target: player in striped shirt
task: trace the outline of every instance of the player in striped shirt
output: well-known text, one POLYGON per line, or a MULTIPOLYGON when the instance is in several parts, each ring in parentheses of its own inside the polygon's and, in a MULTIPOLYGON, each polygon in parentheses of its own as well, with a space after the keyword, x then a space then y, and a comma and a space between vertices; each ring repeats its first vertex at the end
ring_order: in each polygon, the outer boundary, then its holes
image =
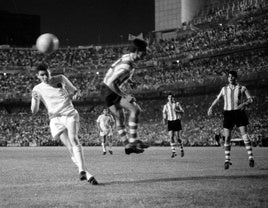
POLYGON ((116 123, 118 133, 125 144, 125 154, 137 153, 138 154, 143 152, 148 146, 141 141, 137 139, 137 131, 140 113, 141 109, 136 102, 135 98, 123 91, 121 88, 125 83, 129 81, 133 74, 134 70, 134 63, 144 57, 146 53, 147 44, 144 40, 138 39, 134 39, 133 44, 130 50, 130 53, 124 55, 119 59, 111 65, 105 76, 101 85, 101 95, 106 105, 114 116, 116 123), (127 134, 125 126, 125 121, 123 109, 129 111, 129 118, 128 122, 129 130, 129 138, 127 138, 127 134))
POLYGON ((109 145, 109 153, 112 154, 113 154, 112 147, 112 141, 113 131, 115 123, 115 121, 112 115, 109 114, 109 112, 108 108, 104 108, 103 113, 100 115, 98 117, 96 123, 97 121, 97 126, 99 130, 101 139, 102 141, 102 145, 103 155, 106 155, 106 144, 108 141, 109 145))
POLYGON ((224 86, 216 98, 211 105, 208 110, 208 116, 212 115, 212 110, 214 105, 219 101, 222 96, 224 100, 224 117, 223 124, 225 140, 225 145, 224 143, 225 151, 225 158, 224 169, 228 169, 231 164, 230 160, 231 142, 231 133, 232 129, 236 126, 240 130, 246 149, 248 153, 249 161, 249 166, 254 168, 254 160, 253 156, 251 143, 247 132, 248 118, 245 112, 245 107, 252 103, 253 100, 249 92, 245 86, 240 85, 237 81, 237 71, 230 71, 228 74, 228 85, 224 86))
POLYGON ((181 120, 181 116, 183 115, 184 111, 180 103, 175 101, 175 97, 174 95, 170 93, 167 98, 168 102, 164 105, 162 113, 163 117, 163 123, 165 124, 167 123, 168 132, 170 139, 170 144, 172 153, 171 157, 173 158, 177 155, 176 152, 175 148, 176 142, 178 146, 180 146, 181 157, 185 156, 184 155, 184 151, 183 147, 181 131, 182 131, 181 120))
POLYGON ((64 75, 50 76, 47 65, 42 64, 37 67, 37 77, 41 82, 33 88, 32 92, 31 109, 32 113, 35 114, 39 111, 40 102, 41 100, 48 112, 49 117, 50 121, 50 128, 52 136, 55 139, 59 138, 68 149, 72 160, 77 167, 80 175, 80 180, 86 180, 93 185, 97 185, 98 183, 94 177, 87 171, 85 167, 83 151, 78 138, 78 132, 80 124, 79 119, 79 115, 77 111, 74 107, 72 103, 72 99, 76 99, 79 95, 78 91, 64 75))

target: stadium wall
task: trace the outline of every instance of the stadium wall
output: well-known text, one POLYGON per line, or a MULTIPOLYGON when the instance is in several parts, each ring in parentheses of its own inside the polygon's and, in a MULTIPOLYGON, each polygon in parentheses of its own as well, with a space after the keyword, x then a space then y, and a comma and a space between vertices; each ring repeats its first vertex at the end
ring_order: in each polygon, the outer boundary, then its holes
POLYGON ((175 37, 177 32, 177 29, 182 28, 182 24, 185 22, 189 22, 190 21, 194 18, 203 7, 205 4, 205 0, 164 0, 166 1, 160 0, 155 0, 155 34, 157 39, 170 39, 175 37))

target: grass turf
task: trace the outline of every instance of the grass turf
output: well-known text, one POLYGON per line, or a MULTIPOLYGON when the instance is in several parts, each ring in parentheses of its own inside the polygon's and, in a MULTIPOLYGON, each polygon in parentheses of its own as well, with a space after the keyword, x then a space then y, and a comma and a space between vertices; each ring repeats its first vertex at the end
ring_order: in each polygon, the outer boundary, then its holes
POLYGON ((11 148, 0 148, 0 166, 1 170, 0 185, 0 207, 80 207, 167 207, 268 207, 268 148, 254 148, 253 152, 255 156, 256 164, 255 168, 249 168, 246 150, 242 147, 233 147, 231 154, 233 164, 228 171, 223 169, 224 151, 221 147, 185 147, 185 157, 178 156, 172 159, 169 147, 151 147, 142 154, 136 155, 125 155, 123 147, 115 147, 113 155, 108 154, 102 155, 101 147, 84 147, 86 166, 99 182, 100 186, 93 186, 83 181, 79 181, 77 169, 72 163, 65 147, 13 147, 11 148))

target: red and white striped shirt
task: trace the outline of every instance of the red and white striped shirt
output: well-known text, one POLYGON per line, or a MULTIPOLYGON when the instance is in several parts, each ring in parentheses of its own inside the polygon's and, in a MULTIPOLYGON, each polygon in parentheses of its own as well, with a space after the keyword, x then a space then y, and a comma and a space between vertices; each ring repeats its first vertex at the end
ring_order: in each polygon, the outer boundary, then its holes
POLYGON ((167 115, 165 117, 168 121, 172 121, 177 120, 181 118, 181 113, 176 112, 176 110, 180 110, 183 114, 184 111, 181 106, 179 102, 171 102, 173 103, 168 102, 168 103, 164 105, 163 110, 163 115, 167 115))
POLYGON ((232 89, 230 85, 228 85, 223 87, 217 97, 218 99, 222 96, 224 99, 224 110, 226 111, 237 110, 239 105, 240 104, 244 101, 243 100, 245 95, 247 99, 250 99, 251 97, 248 92, 247 88, 238 84, 233 87, 232 89))

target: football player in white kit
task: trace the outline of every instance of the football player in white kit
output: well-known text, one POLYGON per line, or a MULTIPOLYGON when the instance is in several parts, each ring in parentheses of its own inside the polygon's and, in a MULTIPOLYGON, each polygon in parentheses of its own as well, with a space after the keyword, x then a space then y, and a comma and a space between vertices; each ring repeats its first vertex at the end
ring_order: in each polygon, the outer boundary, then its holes
POLYGON ((78 91, 68 79, 63 75, 51 76, 49 72, 47 64, 40 64, 37 68, 37 77, 41 82, 33 88, 32 92, 31 109, 32 113, 35 114, 39 111, 40 101, 41 101, 47 109, 50 121, 50 128, 53 139, 59 138, 68 149, 72 160, 77 167, 80 175, 80 180, 86 180, 93 185, 97 185, 98 183, 96 179, 86 170, 85 166, 83 153, 81 145, 78 138, 78 133, 80 124, 79 119, 79 115, 77 111, 74 107, 72 103, 72 98, 76 99, 79 95, 78 91))
POLYGON ((103 155, 107 154, 106 153, 106 144, 108 141, 109 147, 109 153, 112 154, 113 154, 112 148, 112 144, 113 130, 115 125, 115 121, 113 117, 109 112, 108 108, 104 108, 103 113, 100 115, 98 117, 96 123, 97 121, 97 126, 100 133, 100 136, 102 140, 102 145, 103 155))

